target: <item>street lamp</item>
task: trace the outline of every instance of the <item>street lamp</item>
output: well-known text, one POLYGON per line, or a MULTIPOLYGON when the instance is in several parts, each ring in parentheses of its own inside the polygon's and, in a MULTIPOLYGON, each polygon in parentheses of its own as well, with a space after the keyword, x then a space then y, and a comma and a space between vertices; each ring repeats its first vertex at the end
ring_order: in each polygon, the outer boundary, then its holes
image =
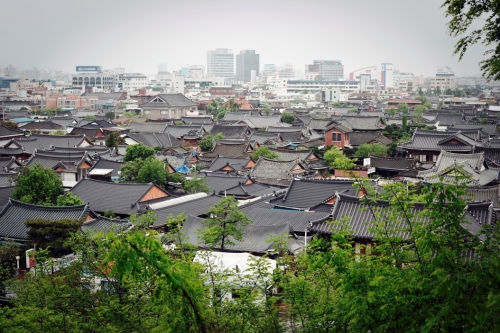
POLYGON ((16 256, 16 258, 15 256, 17 264, 16 268, 16 272, 15 275, 18 276, 19 274, 20 262, 19 264, 20 256, 16 256))

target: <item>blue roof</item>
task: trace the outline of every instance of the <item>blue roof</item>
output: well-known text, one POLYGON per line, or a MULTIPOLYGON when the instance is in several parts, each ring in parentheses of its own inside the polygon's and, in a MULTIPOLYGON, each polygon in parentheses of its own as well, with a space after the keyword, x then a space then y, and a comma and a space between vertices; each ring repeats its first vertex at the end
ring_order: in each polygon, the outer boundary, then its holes
POLYGON ((35 120, 30 118, 22 117, 24 118, 18 118, 8 119, 11 121, 19 123, 30 122, 35 122, 35 120))
POLYGON ((177 172, 183 173, 187 173, 191 170, 188 168, 183 164, 181 165, 174 170, 177 172))

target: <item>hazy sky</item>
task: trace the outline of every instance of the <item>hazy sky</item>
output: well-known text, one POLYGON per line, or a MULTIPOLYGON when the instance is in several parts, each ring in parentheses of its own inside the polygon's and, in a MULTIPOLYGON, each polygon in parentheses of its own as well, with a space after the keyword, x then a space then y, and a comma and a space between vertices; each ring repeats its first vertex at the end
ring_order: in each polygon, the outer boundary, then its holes
POLYGON ((260 64, 274 63, 278 65, 292 63, 295 69, 304 70, 304 65, 316 59, 340 59, 345 67, 345 77, 352 70, 391 61, 397 69, 430 76, 435 73, 436 66, 449 66, 460 76, 480 73, 477 63, 482 59, 483 46, 471 48, 461 63, 453 53, 454 39, 447 35, 446 21, 440 0, 311 0, 307 1, 259 0, 246 1, 152 0, 133 1, 125 0, 0 0, 0 65, 12 64, 21 68, 51 68, 75 72, 75 65, 100 65, 106 68, 124 67, 129 72, 156 73, 159 63, 167 63, 170 72, 188 64, 200 64, 206 66, 206 50, 218 48, 231 48, 235 54, 244 49, 255 49, 260 55, 260 64))

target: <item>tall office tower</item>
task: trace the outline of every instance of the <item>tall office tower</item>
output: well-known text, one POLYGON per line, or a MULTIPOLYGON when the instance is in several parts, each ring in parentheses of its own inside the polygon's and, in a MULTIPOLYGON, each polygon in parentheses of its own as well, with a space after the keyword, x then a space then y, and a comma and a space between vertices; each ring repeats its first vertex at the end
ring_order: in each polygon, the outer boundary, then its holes
POLYGON ((207 53, 207 77, 222 77, 232 79, 234 78, 234 55, 230 49, 218 49, 214 50, 209 50, 207 53))
POLYGON ((394 82, 393 75, 394 67, 392 63, 382 63, 381 66, 381 84, 385 89, 394 87, 394 82))
POLYGON ((236 80, 246 83, 251 82, 252 77, 250 72, 255 71, 255 75, 258 76, 259 74, 260 61, 259 60, 259 54, 255 54, 255 50, 242 50, 236 57, 236 80))

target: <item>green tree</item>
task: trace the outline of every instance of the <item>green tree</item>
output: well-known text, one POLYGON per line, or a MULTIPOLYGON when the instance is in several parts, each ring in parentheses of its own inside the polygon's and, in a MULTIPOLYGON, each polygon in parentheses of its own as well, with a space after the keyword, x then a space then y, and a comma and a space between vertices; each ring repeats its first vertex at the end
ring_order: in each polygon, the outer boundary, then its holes
POLYGON ((144 160, 155 155, 155 150, 141 143, 138 144, 130 145, 126 148, 125 156, 124 154, 123 161, 125 162, 132 161, 137 159, 141 159, 144 160))
POLYGON ((323 158, 329 167, 340 170, 349 170, 353 168, 355 164, 356 159, 352 159, 345 156, 339 148, 333 146, 326 151, 323 158))
POLYGON ((343 105, 339 102, 336 102, 332 104, 334 105, 332 106, 336 107, 340 107, 343 105))
POLYGON ((211 113, 213 116, 215 120, 223 118, 227 110, 226 109, 223 104, 221 99, 219 98, 214 98, 208 105, 207 103, 207 108, 211 113))
POLYGON ((359 110, 356 108, 351 108, 353 109, 349 109, 347 112, 352 114, 357 113, 359 113, 359 110))
POLYGON ((166 171, 165 166, 163 162, 153 157, 148 157, 150 158, 145 159, 137 174, 136 181, 140 183, 148 183, 153 182, 157 185, 163 188, 165 187, 166 177, 166 171))
POLYGON ((296 119, 295 115, 292 113, 288 113, 290 112, 283 111, 281 114, 281 121, 285 123, 292 124, 296 119))
POLYGON ((444 104, 444 102, 443 101, 439 101, 438 106, 437 104, 437 109, 442 109, 442 108, 444 104))
POLYGON ((59 206, 74 206, 83 205, 84 203, 79 197, 74 195, 70 192, 67 192, 67 193, 63 195, 59 195, 57 198, 56 205, 59 206))
POLYGON ((442 92, 440 86, 437 86, 435 90, 435 94, 438 96, 441 95, 442 92))
POLYGON ((398 110, 396 108, 392 107, 387 109, 386 108, 386 112, 389 116, 393 117, 397 115, 396 114, 398 113, 398 110))
POLYGON ((418 94, 419 96, 423 96, 424 94, 424 93, 421 87, 419 87, 418 90, 418 94))
POLYGON ((207 183, 205 178, 204 177, 200 177, 196 174, 194 174, 194 176, 190 179, 185 180, 184 185, 184 189, 186 192, 191 194, 198 193, 202 192, 209 193, 210 189, 209 185, 207 183))
MULTIPOLYGON (((5 296, 5 289, 7 281, 14 277, 14 270, 17 266, 16 265, 16 256, 21 256, 23 251, 22 250, 21 245, 12 241, 7 241, 0 244, 0 296, 5 296)), ((1 317, 1 311, 0 314, 1 317)))
POLYGON ((79 231, 82 224, 82 222, 75 219, 49 220, 44 219, 29 219, 24 223, 28 229, 27 234, 30 242, 36 245, 37 248, 49 248, 51 254, 56 256, 58 255, 70 253, 70 249, 64 246, 64 242, 69 238, 71 233, 79 231))
POLYGON ((139 158, 135 160, 129 161, 123 164, 120 169, 120 174, 119 181, 123 183, 127 183, 134 182, 136 181, 140 170, 144 164, 144 160, 139 158))
POLYGON ((113 111, 109 111, 105 112, 105 117, 111 120, 115 119, 116 117, 116 113, 113 111))
POLYGON ((270 105, 266 103, 266 104, 263 105, 262 110, 266 116, 269 116, 270 112, 271 114, 271 109, 270 105))
POLYGON ((171 173, 167 172, 166 175, 166 182, 181 183, 183 186, 184 184, 186 179, 184 177, 181 173, 175 172, 171 173))
POLYGON ((422 105, 419 105, 415 107, 413 115, 415 120, 416 121, 418 122, 422 120, 422 115, 428 112, 428 108, 422 105))
POLYGON ((243 238, 243 228, 252 221, 246 216, 246 214, 238 210, 238 202, 233 196, 229 196, 223 198, 216 204, 209 209, 208 214, 210 217, 203 220, 204 228, 200 233, 199 237, 205 244, 212 248, 216 248, 225 249, 227 245, 234 245, 236 241, 241 241, 243 238))
POLYGON ((251 157, 254 161, 256 161, 261 157, 274 160, 278 160, 279 158, 278 154, 275 152, 270 150, 270 148, 266 146, 261 146, 252 152, 251 157))
POLYGON ((402 104, 398 104, 397 108, 399 113, 403 114, 404 115, 408 114, 409 108, 408 104, 404 103, 400 103, 402 104))
POLYGON ((496 1, 488 0, 484 1, 474 0, 445 0, 441 6, 446 9, 446 16, 451 19, 448 23, 448 32, 452 37, 465 36, 459 38, 455 45, 454 54, 459 54, 459 60, 461 60, 469 48, 480 41, 484 46, 494 46, 483 54, 489 58, 479 62, 480 68, 485 78, 489 80, 496 81, 500 80, 500 24, 500 12, 496 1), (476 25, 476 22, 484 22, 480 27, 476 25))
POLYGON ((198 145, 202 151, 207 152, 205 151, 210 151, 213 149, 214 145, 214 136, 212 135, 206 135, 202 139, 198 141, 198 145))
POLYGON ((64 194, 61 178, 53 169, 44 167, 40 164, 37 164, 32 167, 23 166, 20 171, 15 177, 16 187, 12 193, 12 197, 17 200, 31 204, 55 206, 60 195, 64 194))
POLYGON ((234 97, 230 97, 224 106, 227 111, 231 112, 235 112, 239 110, 241 106, 241 104, 236 102, 234 97))
POLYGON ((415 97, 415 99, 421 101, 422 105, 423 104, 427 103, 428 99, 424 96, 422 95, 418 95, 420 96, 415 97))
POLYGON ((112 132, 106 137, 105 142, 106 147, 111 148, 115 148, 119 146, 120 145, 124 145, 125 143, 125 139, 117 132, 112 132))
POLYGON ((356 156, 362 157, 375 156, 382 156, 382 157, 387 155, 388 149, 387 147, 379 143, 375 143, 371 144, 364 144, 359 147, 356 151, 355 157, 356 156))

